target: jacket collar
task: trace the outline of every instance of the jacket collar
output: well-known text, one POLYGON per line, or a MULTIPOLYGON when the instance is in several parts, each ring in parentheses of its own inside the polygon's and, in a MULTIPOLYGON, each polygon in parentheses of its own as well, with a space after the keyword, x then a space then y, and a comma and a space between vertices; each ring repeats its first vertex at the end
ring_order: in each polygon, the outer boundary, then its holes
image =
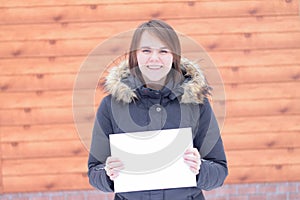
MULTIPOLYGON (((202 71, 197 64, 188 60, 189 59, 181 58, 181 69, 184 75, 185 79, 181 84, 174 87, 172 87, 172 94, 171 98, 176 98, 174 97, 180 96, 180 103, 194 103, 203 104, 205 97, 210 94, 211 89, 207 82, 205 77, 202 71)), ((130 103, 138 98, 136 91, 142 84, 138 79, 133 77, 130 73, 129 68, 127 62, 124 61, 117 66, 113 67, 106 78, 105 87, 106 91, 114 97, 118 101, 125 103, 130 103)))

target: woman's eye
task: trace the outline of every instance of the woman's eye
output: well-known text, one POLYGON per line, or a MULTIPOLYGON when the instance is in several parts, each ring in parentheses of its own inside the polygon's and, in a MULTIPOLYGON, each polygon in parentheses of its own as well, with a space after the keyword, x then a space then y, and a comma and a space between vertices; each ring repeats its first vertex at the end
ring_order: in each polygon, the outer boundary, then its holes
POLYGON ((169 53, 169 50, 163 50, 165 49, 161 50, 160 51, 161 54, 165 54, 169 53))
POLYGON ((151 53, 151 50, 149 49, 142 49, 142 52, 145 53, 151 53))

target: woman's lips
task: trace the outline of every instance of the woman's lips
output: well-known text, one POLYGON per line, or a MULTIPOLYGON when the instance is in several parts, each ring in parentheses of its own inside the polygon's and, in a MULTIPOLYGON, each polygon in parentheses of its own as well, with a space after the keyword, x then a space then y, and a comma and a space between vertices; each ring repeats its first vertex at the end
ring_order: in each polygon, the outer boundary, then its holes
POLYGON ((160 65, 147 65, 147 68, 153 70, 158 70, 162 68, 162 66, 160 65))

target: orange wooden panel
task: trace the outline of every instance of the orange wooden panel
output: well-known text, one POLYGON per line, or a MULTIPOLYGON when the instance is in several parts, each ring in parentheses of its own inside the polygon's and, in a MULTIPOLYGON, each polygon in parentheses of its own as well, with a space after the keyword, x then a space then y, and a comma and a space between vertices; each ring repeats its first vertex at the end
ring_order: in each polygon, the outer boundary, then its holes
MULTIPOLYGON (((5 126, 16 125, 21 125, 56 124, 74 123, 73 112, 80 113, 77 117, 78 122, 92 122, 94 118, 97 107, 92 106, 90 107, 77 107, 72 110, 72 107, 44 107, 40 108, 30 107, 7 109, 1 109, 0 112, 1 116, 1 120, 0 124, 5 126)), ((267 97, 270 98, 275 98, 269 101, 266 97, 268 96, 262 96, 260 97, 267 100, 258 100, 261 99, 257 96, 257 100, 252 101, 249 93, 249 98, 245 98, 241 100, 237 101, 227 101, 226 110, 227 108, 226 119, 230 119, 233 117, 248 117, 280 115, 290 115, 299 114, 299 97, 292 97, 280 100, 280 96, 276 97, 267 97)), ((215 101, 214 106, 214 111, 220 115, 217 117, 224 117, 224 113, 222 113, 223 106, 223 102, 215 101)), ((268 91, 268 88, 264 88, 264 90, 268 91)))
MULTIPOLYGON (((282 131, 299 131, 300 129, 299 118, 300 120, 300 115, 282 114, 275 116, 257 116, 225 118, 225 122, 223 127, 220 127, 224 134, 244 133, 251 132, 270 132, 271 130, 275 132, 282 131)), ((10 115, 1 122, 6 126, 12 125, 16 126, 25 125, 47 125, 62 124, 73 123, 73 118, 71 110, 57 109, 36 109, 38 110, 32 111, 31 115, 28 115, 16 112, 12 114, 12 110, 9 112, 5 112, 1 111, 1 116, 10 115), (13 120, 17 118, 17 116, 19 121, 13 120)), ((83 113, 78 122, 83 123, 89 123, 93 125, 94 113, 83 113)), ((71 133, 74 134, 74 132, 71 133)))
POLYGON ((0 174, 0 194, 2 194, 3 190, 3 172, 2 168, 3 170, 2 157, 2 148, 1 144, 2 138, 1 129, 0 132, 0 171, 1 169, 0 174))
MULTIPOLYGON (((78 74, 72 73, 47 74, 5 75, 0 76, 0 87, 2 91, 15 92, 33 91, 36 93, 27 93, 31 96, 35 96, 43 98, 43 93, 50 91, 63 90, 72 90, 75 86, 76 82, 76 89, 90 89, 94 90, 97 86, 98 80, 105 78, 100 69, 99 72, 79 73, 78 74)), ((221 78, 224 84, 238 85, 246 83, 255 83, 276 82, 283 82, 296 81, 300 80, 300 64, 296 64, 291 66, 257 67, 234 67, 220 68, 218 71, 216 68, 204 69, 204 71, 210 84, 214 85, 222 83, 221 78)), ((53 98, 61 98, 60 95, 53 98)), ((5 99, 5 94, 1 94, 5 99)), ((264 87, 263 83, 261 86, 264 87)), ((15 94, 17 97, 18 93, 15 94)))
MULTIPOLYGON (((300 106, 299 104, 300 98, 290 99, 282 99, 273 99, 251 100, 244 100, 230 101, 230 100, 225 102, 226 106, 225 105, 226 111, 226 118, 239 117, 271 116, 286 115, 296 114, 300 114, 300 106)), ((224 102, 214 102, 213 107, 215 113, 220 115, 223 111, 224 107, 224 102)))
MULTIPOLYGON (((222 79, 225 84, 236 83, 252 83, 281 82, 297 81, 300 80, 300 64, 296 64, 291 66, 269 66, 271 67, 264 66, 256 67, 258 66, 242 67, 225 67, 218 70, 222 79)), ((204 70, 205 73, 210 83, 214 83, 218 78, 215 71, 211 72, 213 70, 204 70)))
MULTIPOLYGON (((208 51, 208 54, 213 62, 214 62, 216 66, 229 66, 233 67, 252 66, 260 66, 273 65, 277 66, 288 65, 292 65, 299 64, 299 59, 297 59, 300 54, 300 50, 296 49, 271 49, 267 50, 255 50, 233 51, 228 51, 218 52, 208 51)), ((191 53, 184 56, 190 58, 206 58, 200 54, 191 53)), ((206 66, 206 65, 210 66, 206 60, 203 60, 203 64, 201 61, 202 66, 206 66)))
POLYGON ((226 118, 225 121, 222 131, 222 134, 240 134, 252 132, 252 133, 271 132, 287 132, 294 131, 298 132, 300 129, 300 116, 298 115, 282 115, 278 116, 262 116, 252 117, 230 118, 226 118))
MULTIPOLYGON (((24 24, 12 25, 8 26, 4 25, 0 25, 1 32, 0 33, 0 41, 23 40, 39 40, 44 39, 48 40, 59 39, 71 39, 103 37, 107 38, 118 33, 131 30, 137 27, 144 20, 140 20, 136 21, 128 21, 104 22, 67 23, 35 24, 28 25, 24 24), (18 33, 22 30, 22 34, 18 33)), ((185 34, 191 35, 194 34, 213 34, 236 33, 268 32, 291 32, 300 31, 299 15, 294 16, 262 17, 252 18, 254 17, 236 18, 220 18, 198 19, 183 19, 165 20, 176 30, 185 34)), ((21 54, 22 52, 17 53, 21 54)))
MULTIPOLYGON (((48 91, 26 92, 4 92, 0 93, 0 97, 1 101, 0 109, 21 108, 32 108, 43 107, 47 108, 52 107, 52 108, 59 107, 72 107, 73 90, 56 90, 58 91, 52 90, 54 91, 48 91)), ((77 92, 76 91, 76 95, 79 100, 74 106, 79 106, 98 105, 103 96, 104 92, 97 90, 96 92, 92 90, 81 90, 77 92), (96 102, 93 101, 89 102, 88 94, 95 95, 96 102)))
MULTIPOLYGON (((16 125, 26 125, 61 124, 72 123, 74 122, 73 115, 74 110, 70 107, 63 107, 61 108, 26 108, 10 109, 0 110, 1 118, 1 125, 5 126, 16 125)), ((233 107, 234 103, 230 104, 229 105, 226 117, 228 118, 235 117, 255 117, 256 115, 260 115, 269 116, 275 114, 279 115, 284 114, 298 114, 299 111, 297 103, 297 99, 290 100, 294 105, 287 105, 288 101, 281 101, 279 107, 275 105, 271 105, 264 108, 264 106, 262 110, 260 108, 264 105, 255 105, 255 102, 249 101, 251 104, 247 104, 244 102, 240 102, 233 107), (248 108, 243 109, 243 106, 248 106, 248 108), (298 110, 290 110, 294 108, 298 110), (274 107, 276 109, 273 112, 274 107)), ((96 111, 96 107, 79 107, 75 109, 77 116, 76 121, 82 123, 89 122, 93 122, 96 111)), ((215 102, 214 109, 216 113, 221 112, 223 107, 222 102, 220 104, 215 102)), ((224 117, 224 113, 220 113, 218 117, 224 117)))
MULTIPOLYGON (((54 0, 42 2, 37 0, 32 0, 29 2, 24 2, 21 0, 16 0, 18 1, 11 2, 7 2, 3 3, 0 7, 28 7, 51 6, 55 5, 60 6, 82 5, 87 5, 87 2, 84 0, 79 0, 75 1, 71 0, 63 0, 65 1, 54 0)), ((112 1, 110 0, 89 0, 89 4, 119 4, 136 3, 136 0, 116 0, 112 1)), ((161 3, 166 1, 164 0, 141 0, 138 2, 143 3, 150 2, 154 2, 161 3)), ((184 2, 188 1, 192 2, 196 2, 198 0, 170 0, 173 2, 184 2)), ((207 0, 209 1, 211 0, 207 0)))
MULTIPOLYGON (((34 192, 62 190, 92 189, 88 182, 87 177, 85 173, 74 173, 72 174, 59 174, 39 175, 31 176, 33 175, 13 176, 6 176, 3 178, 4 186, 4 193, 13 192, 34 192)), ((239 167, 235 167, 229 166, 229 175, 226 181, 227 184, 238 183, 270 182, 291 181, 299 181, 300 171, 300 165, 272 165, 268 166, 257 166, 239 167)))
MULTIPOLYGON (((70 123, 70 124, 37 125, 15 126, 4 126, 0 127, 2 140, 3 143, 26 142, 35 142, 58 141, 87 139, 91 137, 92 128, 93 124, 76 124, 81 128, 78 130, 86 130, 87 134, 85 135, 78 135, 75 125, 70 123)), ((285 148, 289 146, 294 147, 298 147, 298 140, 295 138, 299 135, 299 130, 290 131, 273 131, 272 129, 264 131, 257 132, 257 131, 241 129, 241 132, 222 132, 222 136, 225 143, 226 149, 236 150, 237 149, 250 149, 255 147, 258 148, 279 148, 283 147, 285 148)), ((233 124, 231 125, 226 122, 225 126, 234 126, 233 124)))
POLYGON ((288 147, 289 148, 281 149, 262 149, 240 150, 230 150, 226 152, 227 159, 231 166, 239 167, 244 166, 251 166, 272 165, 289 165, 300 164, 300 148, 296 148, 288 147))
MULTIPOLYGON (((97 57, 93 57, 85 63, 85 57, 59 57, 37 58, 0 59, 0 71, 1 75, 12 75, 12 77, 6 77, 6 79, 13 79, 14 75, 25 74, 33 74, 34 80, 37 81, 36 79, 43 81, 43 78, 47 76, 48 73, 51 78, 53 73, 62 73, 66 74, 70 73, 75 75, 81 67, 86 72, 99 72, 100 74, 104 71, 105 67, 98 64, 98 63, 107 65, 108 63, 100 61, 104 58, 109 61, 114 60, 108 56, 99 56, 97 57)), ((207 55, 215 63, 218 68, 229 67, 234 71, 234 74, 238 75, 240 69, 246 67, 255 67, 264 67, 268 69, 270 67, 297 67, 299 63, 298 55, 300 54, 300 49, 282 49, 278 50, 262 50, 240 51, 209 52, 206 54, 197 53, 199 54, 191 53, 184 56, 190 59, 199 59, 206 58, 198 63, 205 69, 211 67, 211 62, 209 61, 207 55)), ((1 84, 1 89, 4 90, 8 89, 9 85, 3 85, 5 80, 3 80, 1 84)), ((291 78, 297 79, 298 78, 297 74, 291 78)), ((290 73, 297 72, 297 68, 290 73)), ((248 72, 253 70, 248 69, 248 72)), ((257 76, 261 78, 261 75, 257 76)), ((273 72, 272 74, 277 72, 273 72)))
POLYGON ((99 4, 97 5, 88 3, 87 5, 77 6, 70 5, 66 6, 54 4, 44 7, 17 7, 3 8, 0 17, 2 20, 1 24, 11 24, 26 23, 72 22, 93 21, 96 19, 101 19, 102 21, 137 20, 142 19, 146 20, 150 18, 176 19, 191 18, 199 18, 248 16, 293 15, 298 15, 297 2, 295 1, 280 1, 278 0, 272 3, 265 1, 214 1, 216 2, 207 1, 189 2, 191 1, 181 2, 161 2, 157 3, 151 2, 146 2, 142 4, 140 2, 134 3, 134 2, 123 4, 99 4), (118 15, 114 14, 117 9, 118 15), (180 10, 180 15, 178 15, 178 10, 180 10))
MULTIPOLYGON (((41 125, 7 126, 1 126, 0 128, 1 136, 1 140, 3 143, 34 142, 58 141, 61 140, 63 141, 68 140, 78 140, 84 137, 83 135, 79 135, 76 128, 75 124, 71 123, 67 124, 59 124, 41 125)), ((86 130, 88 138, 92 134, 92 129, 91 125, 87 124, 77 124, 80 130, 86 130)))
MULTIPOLYGON (((87 55, 100 44, 103 49, 111 49, 112 52, 118 49, 129 49, 131 36, 118 39, 117 38, 111 39, 108 44, 103 38, 94 38, 70 40, 42 40, 18 41, 2 42, 0 46, 4 47, 0 49, 0 57, 4 58, 17 57, 46 57, 87 55)), ((216 35, 208 34, 210 35, 199 35, 185 36, 191 39, 182 39, 182 46, 186 49, 183 53, 188 50, 190 51, 199 50, 200 46, 196 49, 187 43, 187 41, 193 40, 206 50, 211 52, 214 51, 242 50, 269 49, 281 49, 300 48, 300 32, 265 33, 257 33, 240 33, 216 35)))
POLYGON ((223 134, 222 137, 226 151, 233 150, 245 150, 261 149, 292 148, 298 148, 300 147, 300 143, 298 138, 300 137, 300 131, 293 131, 291 132, 267 132, 259 133, 227 134, 223 134))
MULTIPOLYGON (((46 92, 40 96, 32 92, 24 93, 6 93, 0 94, 2 101, 1 110, 11 109, 15 109, 12 114, 15 113, 22 113, 24 109, 33 109, 34 114, 26 113, 23 117, 31 117, 40 113, 39 117, 43 117, 43 112, 39 109, 48 110, 51 114, 54 110, 60 113, 65 112, 70 113, 74 109, 80 106, 93 106, 95 112, 103 96, 97 93, 95 102, 85 97, 88 92, 83 92, 77 97, 81 100, 72 108, 72 91, 59 91, 57 92, 46 92)), ((299 97, 283 98, 277 97, 279 98, 270 99, 261 95, 261 99, 250 99, 252 98, 240 100, 239 99, 231 100, 229 99, 225 100, 226 117, 257 116, 258 115, 262 116, 288 114, 299 114, 300 112, 299 97)), ((220 101, 216 98, 213 103, 214 110, 216 113, 221 112, 224 107, 224 101, 220 101)), ((3 118, 9 120, 9 115, 3 118)), ((62 114, 62 119, 67 115, 62 114)))
POLYGON ((30 175, 16 176, 3 176, 3 193, 28 192, 43 192, 69 190, 75 190, 92 189, 88 182, 87 175, 85 171, 84 173, 70 173, 48 174, 36 175, 34 176, 30 175))
POLYGON ((59 140, 57 141, 52 141, 30 142, 19 142, 1 143, 2 149, 2 159, 31 158, 42 158, 61 157, 72 156, 76 157, 83 156, 87 156, 87 150, 82 143, 78 140, 67 140, 63 141, 59 140))
POLYGON ((299 181, 300 173, 300 165, 291 165, 278 164, 274 165, 262 166, 257 165, 244 167, 233 167, 229 165, 229 175, 226 181, 226 183, 235 183, 239 184, 246 183, 271 182, 288 182, 299 181))
POLYGON ((77 73, 80 69, 81 66, 85 59, 85 55, 80 57, 52 57, 34 58, 2 59, 0 59, 0 75, 7 75, 28 74, 42 74, 65 73, 77 73))
MULTIPOLYGON (((247 84, 231 84, 225 85, 226 99, 229 100, 254 100, 263 99, 284 98, 299 98, 300 94, 299 95, 292 91, 290 90, 292 90, 296 91, 300 84, 300 82, 280 82, 278 83, 269 83, 247 84)), ((216 85, 215 90, 219 89, 216 85)), ((217 95, 214 99, 218 99, 217 95)))
POLYGON ((164 2, 154 3, 155 1, 145 3, 137 2, 128 2, 120 4, 108 3, 110 4, 89 4, 92 2, 86 2, 86 5, 76 6, 71 5, 65 6, 54 4, 50 6, 41 7, 37 8, 32 6, 28 7, 16 7, 4 8, 0 14, 1 24, 17 24, 21 21, 26 24, 29 23, 40 23, 63 22, 102 21, 113 21, 139 19, 147 20, 151 18, 173 19, 194 18, 228 17, 258 16, 283 15, 297 15, 298 13, 297 1, 279 1, 273 2, 252 0, 250 1, 200 1, 193 3, 189 1, 177 2, 164 2), (116 10, 119 14, 115 14, 116 10), (181 15, 177 15, 179 11, 181 15))
POLYGON ((71 157, 57 157, 43 158, 21 159, 23 158, 17 159, 4 159, 2 168, 3 172, 3 176, 15 176, 30 175, 35 176, 33 175, 50 174, 59 174, 78 173, 82 173, 87 172, 88 169, 87 164, 88 156, 76 156, 71 157))
MULTIPOLYGON (((88 63, 85 60, 87 55, 82 56, 66 57, 47 57, 25 58, 11 59, 13 58, 5 59, 0 59, 0 75, 7 75, 30 74, 42 74, 65 73, 77 73, 82 67, 87 72, 103 71, 106 66, 100 66, 96 63, 104 63, 99 61, 103 60, 101 56, 91 58, 88 63)), ((284 67, 291 65, 294 66, 298 66, 299 62, 298 56, 300 53, 300 49, 276 49, 274 50, 252 50, 236 51, 212 52, 208 51, 211 60, 215 63, 218 68, 229 67, 236 67, 240 68, 245 67, 264 67, 268 68, 273 66, 284 67)), ((194 54, 182 55, 190 59, 194 59, 196 58, 201 59, 205 57, 207 60, 207 55, 202 56, 200 53, 194 54)), ((200 63, 203 68, 212 67, 206 59, 205 60, 200 62, 200 63)), ((6 90, 5 89, 2 85, 2 90, 6 90)), ((106 56, 107 60, 111 58, 106 56)))

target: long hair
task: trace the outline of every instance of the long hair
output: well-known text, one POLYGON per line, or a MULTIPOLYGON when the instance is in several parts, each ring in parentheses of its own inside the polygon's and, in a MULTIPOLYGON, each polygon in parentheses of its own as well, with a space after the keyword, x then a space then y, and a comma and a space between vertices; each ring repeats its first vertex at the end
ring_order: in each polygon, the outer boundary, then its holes
POLYGON ((173 57, 172 69, 168 75, 166 81, 169 81, 172 77, 175 82, 179 82, 182 77, 182 73, 180 67, 181 53, 181 49, 180 42, 178 36, 172 27, 163 21, 159 20, 151 20, 144 23, 137 27, 133 35, 130 47, 129 58, 128 63, 129 61, 129 68, 133 76, 137 76, 143 83, 144 81, 141 72, 137 66, 138 66, 137 56, 136 53, 143 33, 146 31, 156 37, 160 40, 171 50, 173 57))

